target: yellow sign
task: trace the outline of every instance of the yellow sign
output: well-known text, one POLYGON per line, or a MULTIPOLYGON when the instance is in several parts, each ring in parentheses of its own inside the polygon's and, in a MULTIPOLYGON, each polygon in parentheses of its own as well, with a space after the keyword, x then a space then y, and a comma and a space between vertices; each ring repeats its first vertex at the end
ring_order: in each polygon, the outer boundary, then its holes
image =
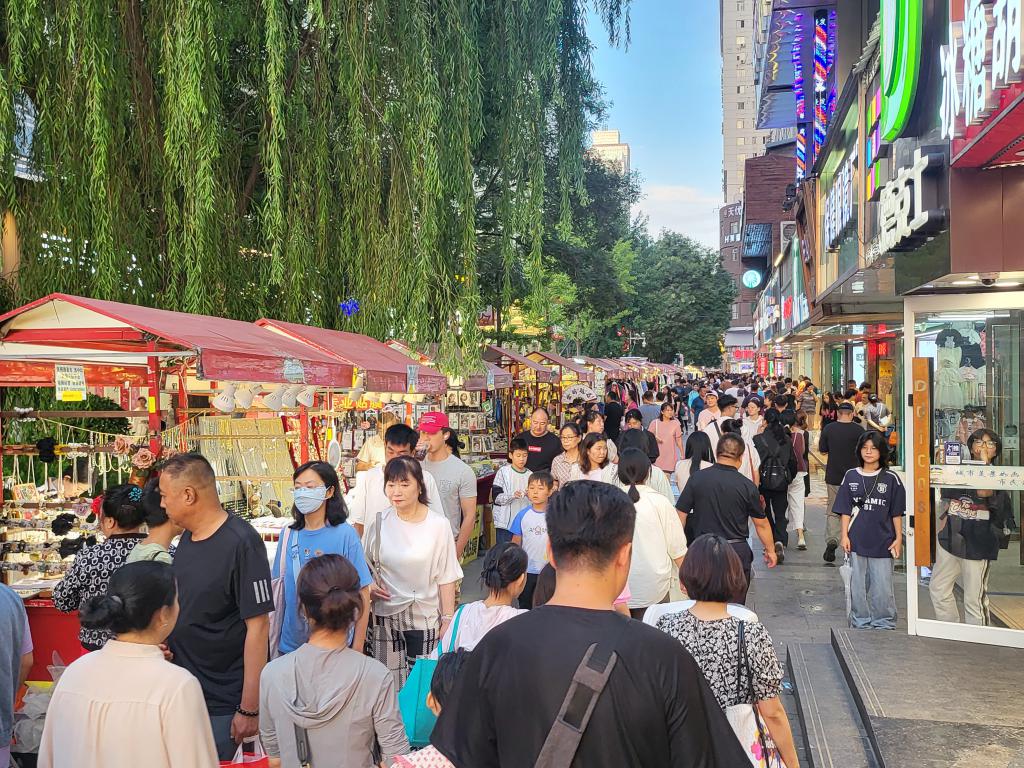
POLYGON ((57 402, 83 402, 86 398, 86 384, 83 366, 55 364, 55 388, 57 402))

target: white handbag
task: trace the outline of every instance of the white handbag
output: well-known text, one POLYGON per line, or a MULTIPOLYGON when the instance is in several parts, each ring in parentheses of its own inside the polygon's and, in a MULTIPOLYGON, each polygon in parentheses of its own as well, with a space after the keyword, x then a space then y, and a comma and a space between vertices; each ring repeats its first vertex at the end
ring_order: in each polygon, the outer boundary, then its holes
POLYGON ((753 703, 733 705, 725 708, 725 714, 747 756, 753 768, 785 768, 777 749, 757 711, 753 682, 753 672, 749 665, 745 636, 745 622, 740 621, 738 634, 739 656, 737 674, 737 691, 741 693, 749 693, 753 703), (743 685, 744 668, 746 668, 746 686, 743 685))

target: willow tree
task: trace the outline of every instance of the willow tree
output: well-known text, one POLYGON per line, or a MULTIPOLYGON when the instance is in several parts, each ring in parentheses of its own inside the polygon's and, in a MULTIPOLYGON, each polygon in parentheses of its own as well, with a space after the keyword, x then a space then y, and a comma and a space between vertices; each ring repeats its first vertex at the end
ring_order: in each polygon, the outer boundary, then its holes
MULTIPOLYGON (((547 131, 558 137, 554 161, 565 230, 571 228, 570 199, 579 194, 590 77, 590 44, 585 29, 586 0, 8 0, 0 38, 0 205, 15 212, 23 253, 15 290, 22 300, 56 290, 246 319, 264 315, 441 345, 442 360, 451 363, 472 350, 476 341, 480 200, 485 199, 507 275, 523 255, 536 289, 541 268, 545 175, 552 166, 541 139, 547 131), (13 161, 17 147, 29 147, 19 174, 13 161)), ((619 35, 627 0, 591 0, 613 40, 619 35)))

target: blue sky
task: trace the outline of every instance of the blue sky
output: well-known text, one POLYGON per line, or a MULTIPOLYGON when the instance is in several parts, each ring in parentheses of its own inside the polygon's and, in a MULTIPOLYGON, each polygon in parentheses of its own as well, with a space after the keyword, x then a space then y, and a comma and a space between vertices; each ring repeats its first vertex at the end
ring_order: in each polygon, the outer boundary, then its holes
POLYGON ((628 49, 611 47, 596 15, 589 18, 588 32, 597 49, 593 53, 594 70, 610 104, 606 128, 621 130, 621 140, 630 144, 632 168, 640 173, 645 196, 638 208, 648 216, 650 232, 655 236, 664 226, 718 248, 718 207, 721 202, 721 166, 722 162, 719 29, 717 0, 635 0, 630 7, 631 41, 628 49))

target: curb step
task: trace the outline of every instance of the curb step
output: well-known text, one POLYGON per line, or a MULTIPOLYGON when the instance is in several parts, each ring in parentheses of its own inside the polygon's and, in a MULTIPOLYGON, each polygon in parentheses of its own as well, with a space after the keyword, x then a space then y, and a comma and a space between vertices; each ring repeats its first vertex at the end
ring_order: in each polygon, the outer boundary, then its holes
POLYGON ((797 701, 801 729, 805 740, 805 752, 809 768, 879 768, 862 716, 834 648, 830 643, 798 643, 788 646, 787 659, 788 677, 792 682, 797 701))

